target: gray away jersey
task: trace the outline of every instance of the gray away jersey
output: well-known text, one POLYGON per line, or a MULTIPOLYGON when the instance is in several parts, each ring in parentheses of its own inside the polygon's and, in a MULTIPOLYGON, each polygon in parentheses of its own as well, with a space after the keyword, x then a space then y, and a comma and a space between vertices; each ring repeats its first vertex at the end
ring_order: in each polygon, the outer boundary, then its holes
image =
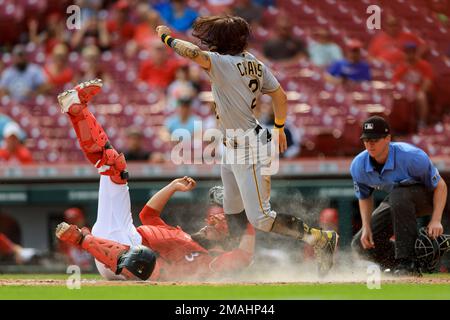
POLYGON ((211 60, 211 68, 208 73, 210 77, 213 97, 216 105, 216 112, 219 118, 220 130, 233 129, 240 129, 247 130, 253 128, 258 124, 253 114, 253 109, 256 105, 256 100, 261 94, 275 91, 279 88, 280 84, 268 68, 251 54, 247 52, 234 56, 208 52, 211 60))

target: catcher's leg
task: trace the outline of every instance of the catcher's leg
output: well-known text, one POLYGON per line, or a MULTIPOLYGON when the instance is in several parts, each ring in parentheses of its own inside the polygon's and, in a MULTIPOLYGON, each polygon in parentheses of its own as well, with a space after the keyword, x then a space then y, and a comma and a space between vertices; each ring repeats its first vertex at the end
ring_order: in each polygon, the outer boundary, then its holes
POLYGON ((68 114, 76 133, 80 146, 88 160, 98 168, 100 174, 110 176, 112 181, 118 184, 125 184, 129 175, 126 169, 126 163, 124 155, 119 153, 112 147, 104 130, 87 107, 87 103, 101 90, 102 84, 101 80, 97 79, 81 83, 71 90, 67 90, 58 96, 58 101, 63 112, 68 114))
POLYGON ((64 222, 57 226, 56 231, 56 236, 63 241, 82 248, 91 254, 96 260, 100 262, 103 268, 99 268, 101 275, 109 280, 123 280, 127 279, 134 280, 140 279, 145 280, 152 274, 156 261, 156 256, 154 252, 148 248, 141 246, 135 246, 131 247, 117 242, 93 236, 87 228, 78 229, 76 225, 70 225, 64 222))

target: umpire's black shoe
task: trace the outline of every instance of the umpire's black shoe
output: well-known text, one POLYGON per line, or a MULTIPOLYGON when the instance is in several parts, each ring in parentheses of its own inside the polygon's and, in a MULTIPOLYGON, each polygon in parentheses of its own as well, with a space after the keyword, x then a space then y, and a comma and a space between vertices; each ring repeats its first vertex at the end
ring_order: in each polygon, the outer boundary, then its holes
POLYGON ((389 275, 401 277, 404 276, 410 276, 419 277, 423 276, 418 265, 414 260, 405 259, 401 259, 393 270, 389 270, 389 271, 385 270, 385 273, 389 275))

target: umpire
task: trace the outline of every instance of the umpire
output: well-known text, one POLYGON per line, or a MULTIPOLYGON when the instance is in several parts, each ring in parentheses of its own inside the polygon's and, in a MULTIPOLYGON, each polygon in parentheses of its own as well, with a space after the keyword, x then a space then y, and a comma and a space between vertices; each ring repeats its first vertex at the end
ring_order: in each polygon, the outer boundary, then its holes
POLYGON ((418 235, 417 218, 422 217, 428 222, 427 229, 429 238, 435 238, 443 233, 441 220, 447 197, 447 186, 428 156, 424 151, 407 143, 391 142, 391 138, 389 125, 382 117, 374 116, 367 119, 363 124, 361 139, 364 144, 366 150, 357 155, 351 163, 350 171, 353 179, 356 196, 359 200, 359 207, 362 220, 362 229, 353 237, 352 246, 354 251, 375 261, 385 268, 393 268, 394 275, 420 275, 415 257, 414 245, 418 235), (387 192, 387 196, 374 211, 373 190, 381 190, 387 192))

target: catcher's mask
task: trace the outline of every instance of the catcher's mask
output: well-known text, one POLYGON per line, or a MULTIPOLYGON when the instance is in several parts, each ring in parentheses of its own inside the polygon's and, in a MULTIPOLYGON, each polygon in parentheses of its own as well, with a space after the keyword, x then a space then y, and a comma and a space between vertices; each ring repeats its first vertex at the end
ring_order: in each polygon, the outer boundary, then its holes
POLYGON ((217 205, 221 207, 223 207, 223 186, 215 186, 211 188, 210 187, 208 194, 210 204, 217 205))
POLYGON ((415 243, 415 252, 417 261, 423 273, 424 272, 433 272, 438 265, 441 257, 446 252, 450 250, 450 235, 441 235, 435 239, 431 239, 428 235, 425 227, 420 228, 418 237, 415 243))
POLYGON ((130 272, 137 277, 142 280, 147 280, 151 275, 155 267, 157 257, 156 253, 147 247, 142 245, 132 247, 125 253, 120 257, 118 262, 116 274, 120 274, 123 268, 125 268, 130 272))

